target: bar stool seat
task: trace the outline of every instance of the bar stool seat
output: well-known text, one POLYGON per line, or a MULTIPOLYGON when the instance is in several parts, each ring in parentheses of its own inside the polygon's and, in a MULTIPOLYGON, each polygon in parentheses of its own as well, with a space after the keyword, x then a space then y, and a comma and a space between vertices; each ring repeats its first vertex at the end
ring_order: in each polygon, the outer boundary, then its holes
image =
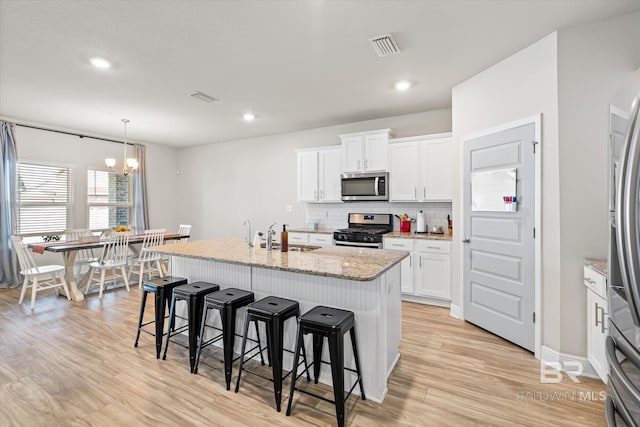
POLYGON ((190 369, 190 373, 194 373, 197 345, 203 310, 203 303, 206 295, 219 290, 219 285, 203 282, 193 282, 195 283, 181 285, 174 288, 172 295, 169 318, 169 326, 167 329, 165 347, 163 354, 163 359, 165 361, 170 338, 188 329, 190 369), (176 316, 175 311, 176 302, 182 300, 187 302, 187 324, 172 331, 175 321, 176 316))
MULTIPOLYGON (((283 350, 284 322, 291 318, 298 318, 300 311, 298 301, 272 296, 268 296, 247 306, 247 314, 245 318, 244 330, 238 375, 235 390, 236 394, 239 390, 242 372, 246 371, 263 378, 270 379, 244 368, 244 358, 249 325, 250 321, 261 321, 266 323, 268 349, 269 359, 271 363, 273 386, 277 412, 281 412, 282 381, 293 372, 297 375, 298 363, 294 363, 291 371, 284 376, 282 374, 283 350)), ((306 354, 303 347, 303 362, 306 367, 306 354)), ((307 378, 310 382, 310 377, 307 369, 307 378)))
MULTIPOLYGON (((356 339, 355 320, 353 312, 336 308, 321 306, 316 306, 299 318, 294 359, 294 365, 297 365, 301 349, 304 355, 304 334, 313 334, 313 357, 314 381, 317 385, 322 363, 328 363, 321 360, 324 337, 328 339, 331 370, 332 374, 334 397, 332 401, 306 390, 296 389, 295 385, 298 375, 294 375, 291 382, 290 392, 286 415, 290 416, 294 391, 297 390, 334 404, 336 409, 337 422, 340 427, 344 426, 345 420, 345 401, 350 396, 356 385, 359 385, 362 400, 366 400, 363 387, 356 339), (350 334, 356 370, 344 367, 344 337, 345 333, 350 334), (345 397, 344 388, 344 369, 357 374, 357 379, 345 397)), ((305 370, 308 374, 308 366, 305 361, 305 370)))
MULTIPOLYGON (((249 291, 235 288, 228 288, 205 295, 203 313, 194 369, 194 373, 198 373, 197 372, 202 349, 222 339, 223 343, 223 358, 225 374, 226 388, 230 391, 230 387, 232 372, 232 365, 235 360, 233 351, 235 342, 236 332, 236 314, 237 310, 254 302, 254 293, 249 291), (222 333, 204 342, 204 336, 206 328, 220 329, 207 325, 206 324, 208 314, 211 309, 218 310, 222 325, 222 333)), ((264 365, 258 325, 256 320, 255 322, 257 341, 258 345, 247 351, 259 350, 262 364, 264 365)))
POLYGON ((165 277, 154 277, 143 282, 143 289, 138 323, 135 343, 134 347, 138 346, 141 331, 156 337, 156 358, 160 358, 160 354, 162 349, 162 342, 164 334, 165 308, 169 306, 173 289, 178 286, 187 284, 187 278, 171 276, 165 277), (154 305, 155 309, 155 313, 154 320, 142 324, 147 297, 149 293, 153 293, 155 297, 154 305), (143 329, 143 327, 155 322, 155 333, 143 329))

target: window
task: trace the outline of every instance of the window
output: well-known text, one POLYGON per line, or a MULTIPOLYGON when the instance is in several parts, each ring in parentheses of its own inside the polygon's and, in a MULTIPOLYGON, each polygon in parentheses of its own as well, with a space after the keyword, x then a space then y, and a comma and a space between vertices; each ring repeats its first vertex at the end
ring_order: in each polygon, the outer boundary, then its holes
POLYGON ((132 210, 131 185, 128 177, 116 172, 96 170, 88 170, 87 179, 88 226, 90 230, 103 230, 122 225, 129 225, 132 218, 132 210))
POLYGON ((19 163, 18 170, 18 233, 27 236, 50 234, 60 234, 70 227, 71 221, 71 209, 73 202, 73 176, 71 167, 31 163, 19 163))

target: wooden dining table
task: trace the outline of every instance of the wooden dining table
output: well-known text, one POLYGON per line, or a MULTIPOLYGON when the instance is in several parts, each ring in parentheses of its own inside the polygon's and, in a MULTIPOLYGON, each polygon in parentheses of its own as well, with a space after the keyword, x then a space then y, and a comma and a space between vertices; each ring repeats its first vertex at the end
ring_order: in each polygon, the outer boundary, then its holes
MULTIPOLYGON (((74 273, 74 267, 78 251, 88 249, 103 248, 108 239, 99 237, 91 238, 86 237, 81 240, 67 241, 60 241, 48 243, 37 243, 29 245, 34 252, 42 254, 46 251, 56 253, 61 253, 63 257, 65 270, 65 279, 69 287, 70 295, 72 301, 80 301, 84 299, 84 295, 79 289, 74 273)), ((139 246, 144 240, 144 234, 138 235, 131 235, 129 239, 129 247, 136 258, 140 255, 139 246)), ((165 241, 186 239, 190 237, 189 235, 176 233, 165 233, 164 238, 165 241)), ((79 282, 84 285, 89 279, 90 269, 79 282)))

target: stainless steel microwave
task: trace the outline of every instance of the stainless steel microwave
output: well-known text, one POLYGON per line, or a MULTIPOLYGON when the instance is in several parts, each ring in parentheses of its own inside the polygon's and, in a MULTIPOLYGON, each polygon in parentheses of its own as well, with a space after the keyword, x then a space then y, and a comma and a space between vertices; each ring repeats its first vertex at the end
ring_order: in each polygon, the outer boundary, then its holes
POLYGON ((385 201, 389 199, 388 172, 376 172, 374 173, 343 173, 341 176, 341 181, 342 201, 385 201))

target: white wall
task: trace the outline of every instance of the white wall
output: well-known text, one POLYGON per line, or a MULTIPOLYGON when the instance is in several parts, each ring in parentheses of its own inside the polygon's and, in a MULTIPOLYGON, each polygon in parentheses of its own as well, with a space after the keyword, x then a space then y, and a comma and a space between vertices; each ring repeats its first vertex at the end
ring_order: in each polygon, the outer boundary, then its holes
MULTIPOLYGON (((586 356, 586 290, 583 284, 583 258, 588 257, 607 258, 607 158, 609 105, 621 84, 629 81, 640 65, 640 11, 568 29, 550 35, 497 64, 454 88, 452 114, 454 143, 466 135, 539 112, 543 114, 542 171, 542 344, 563 353, 586 356)), ((454 226, 453 258, 461 268, 453 268, 454 304, 460 304, 459 288, 462 268, 460 234, 454 226)), ((461 218, 460 204, 461 194, 459 190, 453 201, 454 218, 461 218)), ((459 184, 461 157, 458 150, 455 177, 459 184)))
MULTIPOLYGON (((458 224, 462 223, 461 201, 462 153, 460 142, 465 136, 512 121, 542 113, 542 170, 543 179, 542 222, 543 306, 543 343, 557 349, 561 340, 558 329, 560 306, 559 292, 560 250, 558 171, 557 71, 557 34, 553 33, 519 52, 455 87, 452 93, 452 117, 455 152, 454 181, 453 215, 458 224)), ((454 304, 461 305, 460 285, 462 278, 462 248, 461 244, 462 230, 454 224, 454 235, 452 253, 452 295, 454 304)))
POLYGON ((558 37, 558 89, 560 132, 560 192, 561 288, 562 311, 560 352, 581 355, 586 354, 586 292, 583 282, 583 261, 584 257, 607 258, 608 236, 608 180, 607 153, 609 137, 609 106, 616 91, 640 66, 640 11, 561 31, 558 37))
POLYGON ((179 174, 181 220, 193 224, 192 236, 197 239, 232 236, 237 237, 244 236, 246 232, 242 225, 244 218, 250 219, 254 230, 259 229, 263 231, 272 223, 276 222, 280 231, 282 223, 304 225, 306 213, 305 204, 296 202, 296 149, 340 144, 339 134, 353 132, 386 128, 393 128, 399 137, 451 131, 451 110, 444 109, 435 111, 380 119, 263 137, 199 146, 181 150, 179 158, 179 174), (286 212, 286 205, 292 205, 293 212, 286 212))
MULTIPOLYGON (((105 169, 104 160, 107 156, 117 158, 117 168, 122 166, 123 146, 115 143, 49 132, 16 126, 14 132, 16 140, 18 157, 21 161, 29 160, 64 164, 74 167, 75 182, 72 221, 74 228, 87 228, 86 188, 86 172, 88 168, 105 169)), ((178 191, 176 175, 177 165, 177 149, 151 144, 146 144, 146 154, 148 198, 150 228, 158 228, 177 229, 180 218, 176 202, 176 195, 178 191)))

